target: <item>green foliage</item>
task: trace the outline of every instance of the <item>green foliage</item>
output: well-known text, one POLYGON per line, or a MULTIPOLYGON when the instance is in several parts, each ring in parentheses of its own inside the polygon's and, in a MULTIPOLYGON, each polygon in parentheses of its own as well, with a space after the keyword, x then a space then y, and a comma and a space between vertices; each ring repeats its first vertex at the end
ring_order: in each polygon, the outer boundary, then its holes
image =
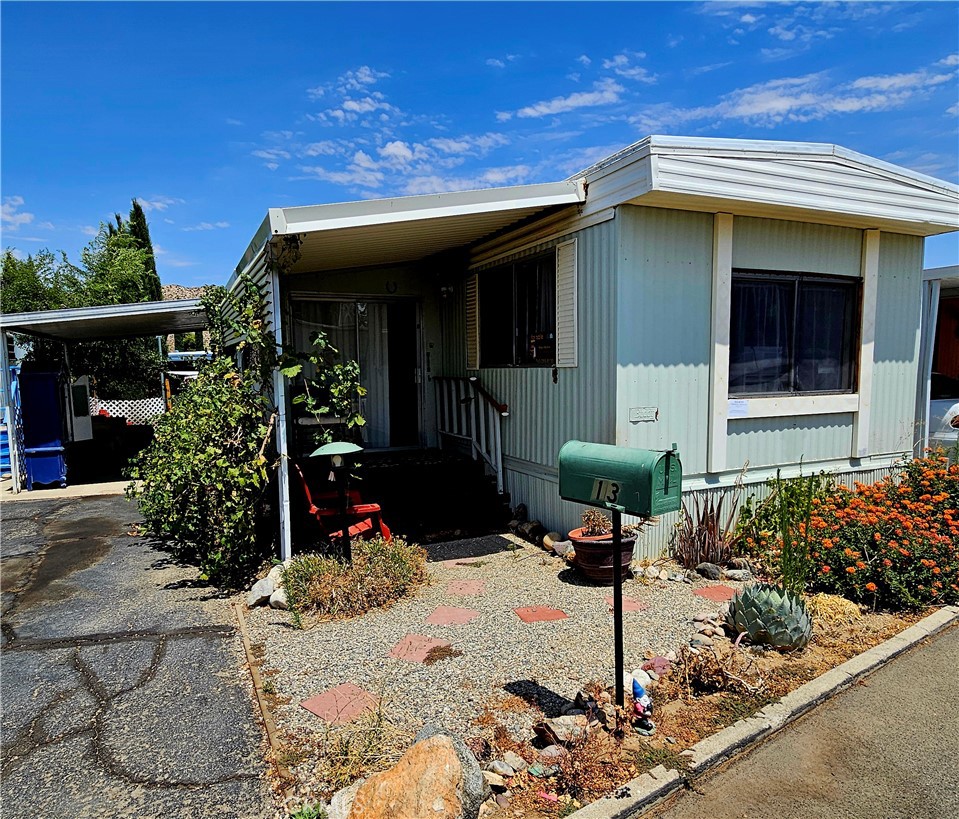
POLYGON ((305 411, 317 418, 339 418, 343 423, 336 425, 319 427, 314 434, 314 443, 318 446, 336 440, 353 440, 358 428, 365 425, 365 420, 358 410, 359 399, 366 394, 366 389, 361 385, 359 364, 354 360, 343 361, 337 348, 332 345, 325 333, 319 331, 311 334, 312 349, 308 353, 284 360, 280 365, 282 374, 291 379, 296 379, 296 393, 292 400, 292 404, 302 406, 305 411))
MULTIPOLYGON (((18 261, 9 250, 3 254, 2 293, 2 308, 5 313, 129 303, 152 300, 159 284, 155 271, 148 271, 152 250, 141 247, 137 238, 127 232, 122 218, 118 217, 116 226, 102 225, 98 234, 81 252, 80 266, 72 265, 63 254, 58 258, 46 250, 18 261)), ((163 359, 154 338, 74 343, 69 348, 70 369, 75 374, 88 374, 94 378, 96 393, 101 397, 140 398, 158 395, 163 359)), ((59 370, 64 365, 62 345, 40 339, 28 339, 28 361, 59 370)))
POLYGON ((266 554, 270 544, 261 537, 259 523, 264 520, 264 507, 272 469, 270 443, 273 418, 271 396, 262 390, 275 357, 264 315, 263 295, 252 281, 246 279, 227 301, 221 287, 204 294, 204 304, 211 316, 216 355, 174 400, 171 410, 156 421, 154 443, 139 456, 131 477, 143 481, 139 488, 132 484, 127 493, 136 498, 152 532, 173 539, 180 554, 198 563, 207 577, 220 584, 243 584, 266 554), (240 344, 256 367, 239 370, 232 359, 223 354, 223 333, 226 328, 242 329, 246 321, 246 337, 240 344))
POLYGON ((128 495, 136 498, 150 531, 173 540, 179 555, 199 564, 206 577, 220 584, 241 584, 263 558, 265 550, 258 537, 258 522, 270 471, 266 450, 271 426, 265 420, 266 404, 249 377, 237 371, 230 359, 221 356, 207 364, 200 373, 174 400, 170 411, 155 421, 155 440, 140 454, 130 476, 142 483, 128 488, 128 495))
POLYGON ((374 608, 387 605, 410 593, 426 580, 426 553, 422 548, 398 538, 388 541, 378 537, 370 540, 355 540, 352 547, 353 561, 348 564, 334 558, 315 554, 297 556, 284 571, 284 583, 290 608, 298 615, 309 614, 332 619, 355 616, 374 608))
POLYGON ((853 491, 840 486, 831 497, 817 505, 811 521, 812 556, 817 569, 811 584, 813 590, 839 595, 855 602, 898 610, 959 603, 959 465, 949 463, 944 452, 936 451, 923 458, 906 460, 895 475, 870 485, 857 484, 853 491))
POLYGON ((303 806, 290 815, 290 819, 327 819, 327 811, 321 806, 317 805, 315 806, 303 806))
POLYGON ((144 280, 150 302, 162 300, 162 288, 160 279, 157 273, 154 250, 145 214, 139 202, 133 198, 129 217, 128 230, 138 247, 146 252, 144 280))
POLYGON ((696 494, 692 495, 692 509, 684 499, 680 519, 672 545, 673 556, 686 569, 694 568, 704 561, 724 566, 732 555, 741 537, 733 526, 742 490, 741 483, 737 483, 716 493, 710 493, 705 497, 696 494))
POLYGON ((787 590, 800 594, 805 590, 813 565, 810 548, 810 519, 816 507, 837 490, 834 478, 824 472, 783 479, 777 470, 777 476, 766 482, 770 492, 764 501, 758 502, 755 496, 750 496, 741 508, 736 530, 747 554, 763 563, 787 590))

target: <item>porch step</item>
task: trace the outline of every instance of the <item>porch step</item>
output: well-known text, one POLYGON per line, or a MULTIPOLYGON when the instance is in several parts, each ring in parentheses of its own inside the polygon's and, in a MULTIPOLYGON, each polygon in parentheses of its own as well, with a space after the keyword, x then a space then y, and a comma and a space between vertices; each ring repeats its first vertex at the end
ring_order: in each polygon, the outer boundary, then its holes
MULTIPOLYGON (((384 519, 394 532, 417 542, 426 543, 505 531, 510 516, 509 495, 497 493, 495 480, 486 475, 481 463, 465 457, 438 450, 416 450, 406 452, 366 453, 357 474, 359 479, 351 484, 352 488, 358 489, 365 501, 378 503, 382 509, 384 519)), ((317 470, 313 464, 304 462, 303 467, 308 479, 322 480, 322 476, 308 474, 317 470)))

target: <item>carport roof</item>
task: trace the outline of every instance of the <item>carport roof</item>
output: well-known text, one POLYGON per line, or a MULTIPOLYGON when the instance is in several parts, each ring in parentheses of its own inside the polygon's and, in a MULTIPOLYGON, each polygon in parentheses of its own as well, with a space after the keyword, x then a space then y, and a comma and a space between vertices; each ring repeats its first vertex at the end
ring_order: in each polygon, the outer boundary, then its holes
POLYGON ((0 331, 26 334, 66 342, 156 336, 207 329, 207 318, 199 299, 185 299, 40 311, 0 315, 0 331))

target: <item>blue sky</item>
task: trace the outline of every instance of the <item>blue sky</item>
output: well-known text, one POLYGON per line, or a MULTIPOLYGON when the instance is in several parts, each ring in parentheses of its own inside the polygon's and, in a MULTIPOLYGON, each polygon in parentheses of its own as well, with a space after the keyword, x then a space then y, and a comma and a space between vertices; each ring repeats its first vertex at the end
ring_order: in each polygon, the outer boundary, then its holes
MULTIPOLYGON (((73 261, 99 225, 138 197, 146 207, 163 283, 225 283, 268 208, 557 180, 650 133, 832 142, 953 182, 959 181, 959 3, 426 3, 4 3, 0 7, 2 30, 2 244, 24 255, 45 247, 65 251, 73 261)), ((955 234, 927 241, 927 266, 959 264, 959 240, 955 234)))

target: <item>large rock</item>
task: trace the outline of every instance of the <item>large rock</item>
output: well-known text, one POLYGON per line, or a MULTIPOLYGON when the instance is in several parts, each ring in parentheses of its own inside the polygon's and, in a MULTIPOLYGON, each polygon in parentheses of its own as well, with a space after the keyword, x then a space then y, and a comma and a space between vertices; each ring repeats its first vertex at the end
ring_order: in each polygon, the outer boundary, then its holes
POLYGON ((338 791, 334 794, 326 811, 327 819, 348 819, 358 790, 366 780, 361 778, 349 786, 338 791))
POLYGON ((707 562, 703 562, 696 566, 695 571, 702 576, 711 580, 720 580, 722 577, 722 568, 716 564, 707 562))
POLYGON ((532 729, 544 742, 558 744, 571 744, 586 734, 587 726, 587 718, 582 715, 568 715, 545 720, 535 725, 532 729))
POLYGON ((275 588, 279 588, 283 586, 283 573, 286 567, 282 562, 272 567, 267 576, 268 579, 273 581, 275 588))
POLYGON ((286 589, 282 587, 278 587, 270 597, 269 602, 270 607, 274 609, 285 610, 289 610, 289 606, 286 589))
POLYGON ((271 580, 267 578, 257 581, 252 587, 247 597, 247 604, 249 609, 268 602, 275 589, 275 583, 271 580))
POLYGON ((753 574, 747 569, 726 569, 725 574, 726 578, 733 581, 746 582, 753 579, 753 574))

